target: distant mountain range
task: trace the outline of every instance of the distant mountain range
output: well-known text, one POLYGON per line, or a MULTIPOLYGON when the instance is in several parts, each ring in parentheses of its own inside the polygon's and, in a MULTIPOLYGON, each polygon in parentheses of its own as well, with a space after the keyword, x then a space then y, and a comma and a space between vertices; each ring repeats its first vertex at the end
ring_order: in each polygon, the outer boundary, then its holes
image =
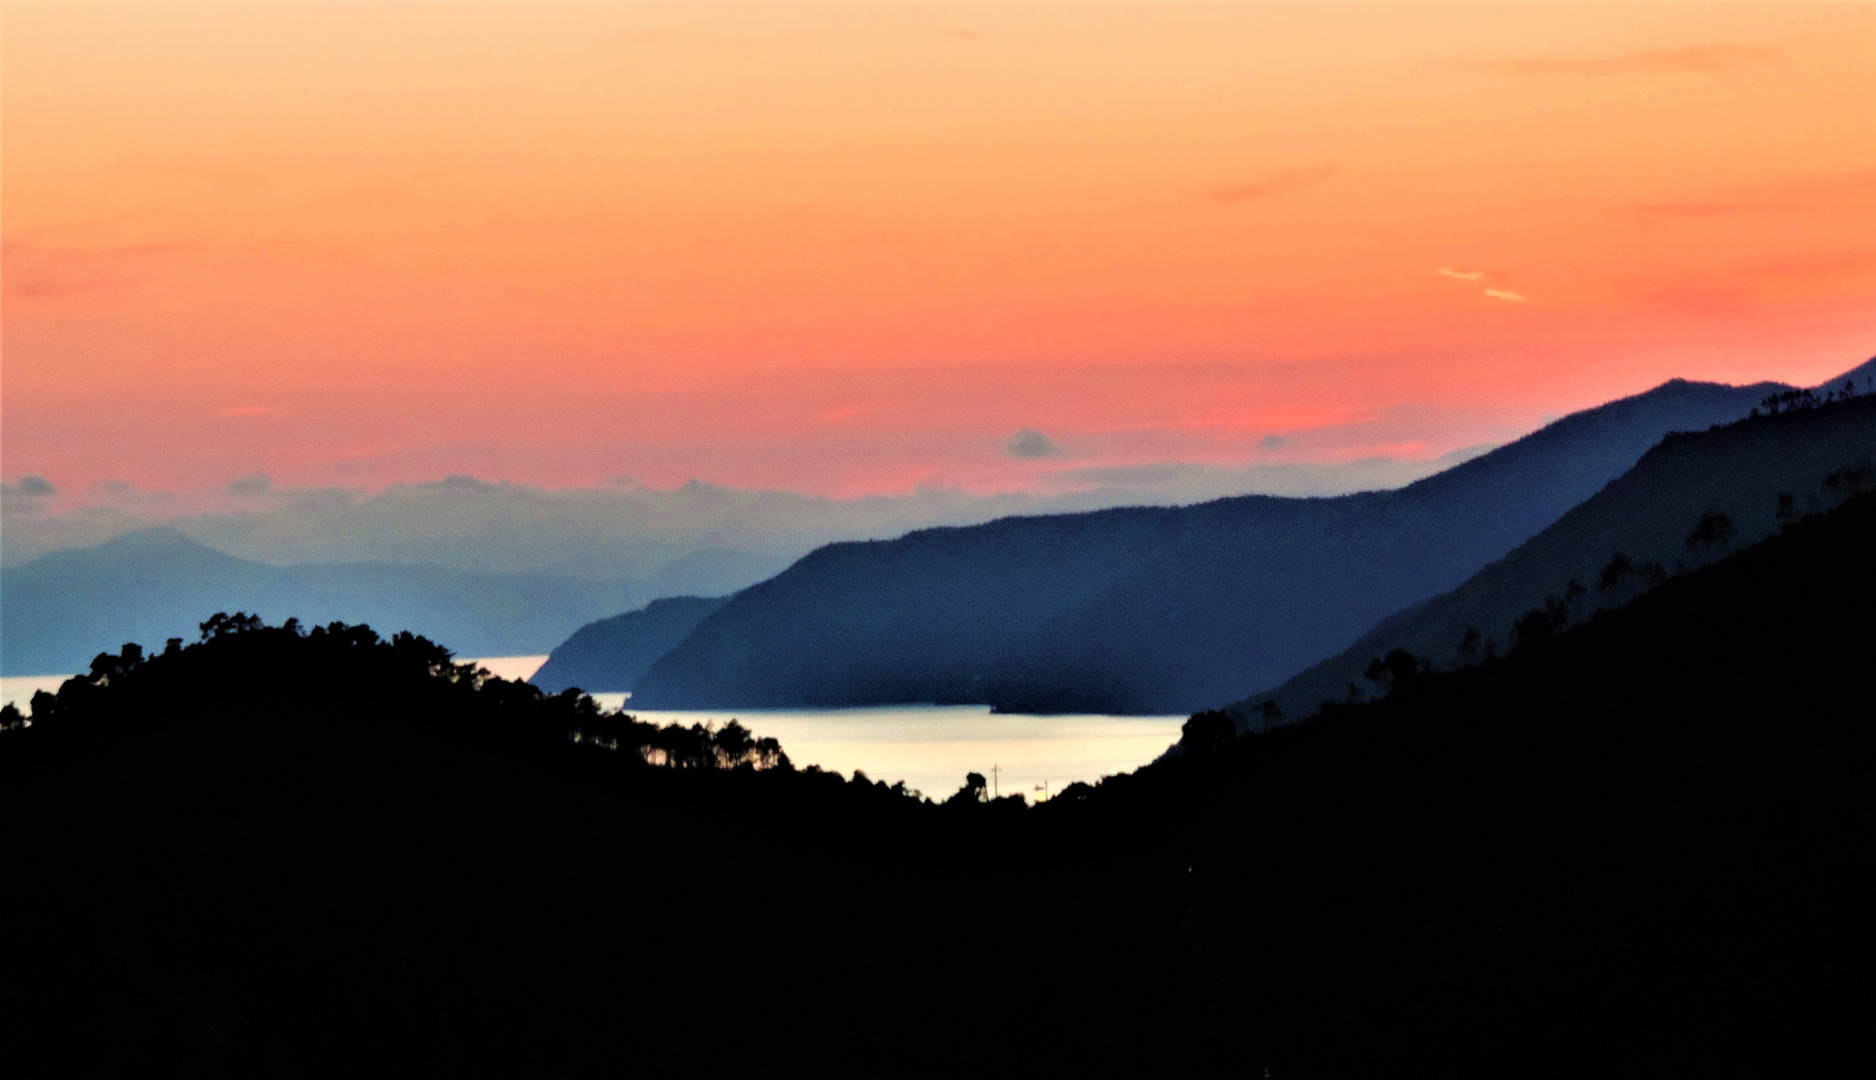
POLYGON ((1178 508, 1137 508, 999 520, 979 526, 920 530, 893 541, 831 544, 816 550, 776 577, 741 591, 634 682, 634 704, 647 708, 832 707, 895 703, 988 703, 1004 711, 1171 714, 1220 705, 1281 681, 1346 646, 1388 614, 1453 588, 1536 534, 1631 467, 1666 435, 1740 420, 1766 396, 1792 389, 1776 382, 1741 387, 1673 380, 1645 393, 1571 415, 1504 447, 1401 489, 1316 499, 1245 496, 1178 508))
POLYGON ((554 649, 546 663, 528 681, 553 694, 574 686, 589 693, 630 691, 652 663, 686 638, 698 624, 729 601, 728 597, 708 598, 686 596, 657 599, 643 609, 588 623, 554 649))
POLYGON ((1710 431, 1670 435, 1624 474, 1541 532, 1455 589, 1388 617, 1344 651, 1228 709, 1243 730, 1262 730, 1274 722, 1301 720, 1324 702, 1386 691, 1365 676, 1369 665, 1397 648, 1441 668, 1464 666, 1513 647, 1515 623, 1529 612, 1543 609, 1559 621, 1579 622, 1601 608, 1617 607, 1649 588, 1648 578, 1677 573, 1771 536, 1781 524, 1829 509, 1853 495, 1876 487, 1876 398, 1876 393, 1833 405, 1753 418, 1710 431))
POLYGON ((634 603, 636 586, 629 582, 600 583, 549 575, 479 574, 423 564, 362 562, 277 567, 236 558, 198 543, 169 528, 134 532, 94 547, 54 552, 0 574, 0 674, 56 674, 83 670, 95 654, 130 641, 157 647, 168 637, 196 638, 196 623, 219 610, 257 612, 274 623, 295 616, 308 623, 331 621, 366 622, 385 632, 407 629, 429 636, 467 657, 544 653, 581 624, 634 603))

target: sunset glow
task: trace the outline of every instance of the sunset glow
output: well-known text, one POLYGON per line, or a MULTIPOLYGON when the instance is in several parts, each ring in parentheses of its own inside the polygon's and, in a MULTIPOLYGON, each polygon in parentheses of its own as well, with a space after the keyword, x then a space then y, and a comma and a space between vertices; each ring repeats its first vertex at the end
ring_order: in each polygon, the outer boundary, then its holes
POLYGON ((138 5, 8 5, 4 49, 4 471, 43 476, 72 496, 111 479, 159 489, 215 488, 259 471, 278 484, 376 486, 459 473, 552 486, 707 481, 843 495, 947 484, 980 491, 1049 489, 1069 470, 1114 464, 1433 458, 1674 377, 1817 382, 1876 353, 1876 10, 1866 5, 868 5, 138 5), (1033 455, 1009 449, 1023 429, 1046 436, 1033 455))

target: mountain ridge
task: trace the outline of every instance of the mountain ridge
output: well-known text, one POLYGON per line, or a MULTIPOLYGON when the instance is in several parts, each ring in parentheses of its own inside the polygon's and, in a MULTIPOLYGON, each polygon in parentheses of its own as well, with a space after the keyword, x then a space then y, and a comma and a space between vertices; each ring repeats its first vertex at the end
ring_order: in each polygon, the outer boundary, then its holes
POLYGON ((1626 469, 1666 433, 1736 420, 1785 384, 1764 382, 1741 387, 1673 379, 1647 391, 1564 417, 1521 439, 1402 488, 1309 500, 1250 495, 1173 508, 1135 506, 1077 514, 1003 518, 982 525, 919 530, 894 540, 825 545, 769 580, 744 590, 646 671, 633 700, 644 707, 830 707, 895 703, 987 703, 1003 711, 1177 714, 1238 700, 1250 685, 1270 685, 1337 651, 1393 611, 1453 587, 1546 526, 1626 469))
POLYGON ((641 609, 589 622, 554 649, 545 663, 528 681, 551 694, 574 688, 589 692, 629 692, 650 665, 691 633, 698 624, 729 601, 730 597, 679 596, 656 599, 641 609))
POLYGON ((261 612, 271 618, 298 617, 309 623, 341 619, 416 631, 445 642, 462 655, 481 656, 544 653, 585 621, 630 602, 629 583, 595 583, 551 575, 481 574, 427 564, 372 561, 274 566, 229 555, 167 527, 156 527, 125 534, 97 546, 56 551, 0 573, 0 674, 11 676, 81 671, 93 655, 127 641, 161 641, 173 635, 193 639, 196 621, 213 610, 261 612))
POLYGON ((1712 430, 1671 434, 1626 472, 1545 529, 1449 592, 1423 600, 1380 621, 1347 649, 1264 691, 1226 707, 1241 731, 1261 731, 1280 718, 1295 721, 1313 713, 1321 703, 1378 690, 1365 675, 1371 662, 1397 649, 1440 667, 1463 666, 1516 644, 1514 624, 1529 611, 1550 608, 1547 618, 1580 621, 1600 609, 1619 606, 1647 587, 1642 578, 1703 563, 1715 554, 1765 540, 1787 522, 1823 511, 1870 483, 1876 450, 1876 393, 1817 407, 1747 419, 1712 430), (1716 513, 1726 522, 1704 545, 1695 540, 1702 519, 1716 513))

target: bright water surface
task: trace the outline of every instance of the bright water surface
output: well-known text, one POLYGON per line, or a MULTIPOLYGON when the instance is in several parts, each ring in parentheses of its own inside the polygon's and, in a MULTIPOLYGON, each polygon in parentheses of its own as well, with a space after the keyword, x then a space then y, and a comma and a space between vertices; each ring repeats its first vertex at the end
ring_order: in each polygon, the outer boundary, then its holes
MULTIPOLYGON (((863 769, 872 780, 900 781, 934 798, 956 791, 970 771, 993 777, 1002 794, 1021 793, 1034 800, 1076 781, 1092 782, 1103 776, 1130 770, 1154 759, 1177 739, 1185 716, 1125 717, 1098 715, 1039 716, 991 713, 987 706, 898 706, 831 710, 773 710, 631 711, 643 721, 723 724, 734 717, 759 736, 777 737, 796 766, 815 765, 847 774, 863 769)), ((0 678, 0 697, 26 710, 34 690, 55 691, 66 676, 0 678)), ((505 678, 528 678, 546 660, 545 656, 479 658, 472 661, 505 678)), ((623 707, 627 694, 593 694, 603 708, 623 707)))

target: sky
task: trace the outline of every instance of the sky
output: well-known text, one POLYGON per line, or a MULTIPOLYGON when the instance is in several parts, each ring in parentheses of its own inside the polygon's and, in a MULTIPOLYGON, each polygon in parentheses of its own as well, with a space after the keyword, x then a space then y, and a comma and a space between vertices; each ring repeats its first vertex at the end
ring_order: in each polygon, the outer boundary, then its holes
POLYGON ((1876 353, 1876 4, 820 5, 816 4, 7 4, 3 10, 0 472, 39 507, 71 513, 130 498, 201 511, 277 490, 381 491, 458 476, 543 490, 676 491, 688 482, 837 499, 930 492, 1053 497, 1130 475, 1330 478, 1417 471, 1671 377, 1816 383, 1876 353))

